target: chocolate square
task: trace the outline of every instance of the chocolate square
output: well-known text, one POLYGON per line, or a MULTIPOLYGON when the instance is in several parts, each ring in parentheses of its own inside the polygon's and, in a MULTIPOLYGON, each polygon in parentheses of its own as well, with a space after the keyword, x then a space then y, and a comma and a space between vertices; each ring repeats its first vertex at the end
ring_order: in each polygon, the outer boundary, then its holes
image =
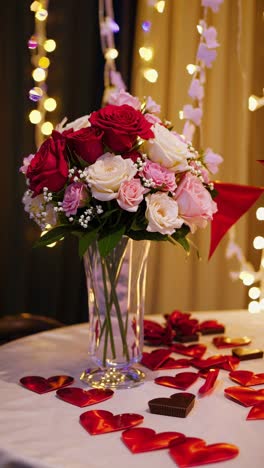
POLYGON ((189 335, 178 335, 174 337, 174 341, 183 343, 194 342, 199 341, 199 334, 195 333, 197 334, 189 335))
POLYGON ((185 418, 189 413, 193 407, 195 402, 195 395, 186 392, 182 393, 181 392, 172 395, 168 398, 157 398, 153 399, 148 402, 149 408, 151 413, 164 415, 176 417, 185 418))
POLYGON ((225 327, 220 325, 219 326, 206 328, 201 329, 200 332, 202 335, 219 334, 225 333, 225 327))
POLYGON ((232 355, 240 359, 241 360, 248 360, 252 359, 263 358, 263 351, 258 349, 254 349, 236 348, 234 349, 232 349, 232 355))

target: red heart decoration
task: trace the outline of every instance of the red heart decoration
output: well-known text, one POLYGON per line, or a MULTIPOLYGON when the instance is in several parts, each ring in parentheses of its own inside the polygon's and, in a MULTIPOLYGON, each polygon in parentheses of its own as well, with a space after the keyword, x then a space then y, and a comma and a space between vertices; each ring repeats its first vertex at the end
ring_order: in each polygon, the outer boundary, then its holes
POLYGON ((195 358, 190 361, 190 364, 194 367, 200 369, 198 370, 203 370, 211 368, 215 368, 215 367, 226 370, 234 370, 235 367, 240 363, 239 359, 230 355, 215 355, 205 359, 201 359, 195 358))
POLYGON ((162 376, 155 379, 155 383, 159 385, 165 386, 178 389, 185 390, 189 387, 198 379, 199 375, 198 373, 190 372, 183 372, 177 374, 173 377, 169 376, 162 376))
POLYGON ((184 468, 202 465, 205 464, 218 462, 232 459, 239 454, 239 449, 234 445, 226 443, 219 443, 208 445, 207 446, 204 440, 197 438, 187 437, 184 441, 178 444, 174 445, 170 448, 170 454, 175 462, 176 462, 179 468, 184 468))
POLYGON ((172 351, 167 349, 159 349, 153 351, 149 353, 144 352, 142 356, 141 364, 151 369, 151 370, 174 369, 180 368, 189 367, 189 359, 180 359, 176 360, 169 357, 172 351))
POLYGON ((213 338, 213 344, 218 348, 230 348, 240 346, 247 345, 251 343, 251 339, 247 337, 229 338, 230 337, 220 336, 222 337, 217 337, 213 338))
POLYGON ((53 376, 46 379, 40 376, 27 376, 20 379, 20 383, 26 388, 30 390, 39 394, 43 394, 52 391, 68 386, 74 382, 74 378, 66 375, 61 375, 57 376, 53 376))
POLYGON ((254 406, 260 403, 264 403, 264 389, 260 390, 256 390, 249 388, 237 386, 233 387, 229 387, 224 390, 226 396, 239 403, 247 407, 254 406))
POLYGON ((176 443, 185 439, 184 434, 177 432, 167 432, 157 433, 152 429, 142 427, 142 428, 129 429, 123 432, 121 437, 126 446, 129 448, 131 452, 136 453, 145 452, 154 450, 165 449, 169 447, 171 443, 176 443))
POLYGON ((240 371, 234 371, 229 374, 230 379, 243 386, 253 386, 257 385, 264 384, 264 373, 256 374, 250 371, 242 370, 240 371))
POLYGON ((92 435, 94 435, 117 431, 123 430, 139 424, 144 420, 143 416, 136 414, 130 413, 126 413, 115 415, 109 411, 99 410, 90 410, 80 415, 80 422, 85 429, 92 435))
POLYGON ((249 420, 257 420, 264 419, 264 403, 261 403, 256 405, 251 408, 246 419, 249 420))
POLYGON ((203 335, 220 333, 224 333, 225 329, 224 325, 220 323, 216 320, 206 320, 208 321, 204 321, 199 324, 199 330, 203 335))
POLYGON ((85 390, 81 388, 75 387, 70 388, 64 388, 57 391, 56 394, 59 398, 68 403, 81 407, 89 406, 106 400, 112 397, 114 393, 111 389, 95 389, 85 390))
POLYGON ((200 395, 204 395, 208 393, 213 389, 217 378, 219 373, 219 369, 209 369, 205 382, 202 386, 198 391, 198 392, 200 395))
POLYGON ((176 353, 182 354, 188 356, 197 358, 201 358, 205 352, 207 348, 206 345, 202 344, 188 345, 188 346, 181 344, 175 343, 170 346, 170 350, 176 353))

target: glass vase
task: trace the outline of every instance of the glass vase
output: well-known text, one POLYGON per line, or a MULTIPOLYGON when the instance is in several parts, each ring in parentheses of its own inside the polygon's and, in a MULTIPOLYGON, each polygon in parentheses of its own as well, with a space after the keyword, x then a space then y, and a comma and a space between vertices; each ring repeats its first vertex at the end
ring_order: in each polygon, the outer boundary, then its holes
POLYGON ((90 361, 96 366, 83 372, 81 379, 93 387, 100 388, 128 388, 138 385, 143 382, 145 376, 143 372, 134 365, 141 360, 143 345, 143 324, 145 297, 147 261, 150 243, 149 241, 135 241, 124 236, 107 257, 101 257, 96 241, 89 247, 84 256, 84 263, 87 283, 89 314, 89 353, 90 361))

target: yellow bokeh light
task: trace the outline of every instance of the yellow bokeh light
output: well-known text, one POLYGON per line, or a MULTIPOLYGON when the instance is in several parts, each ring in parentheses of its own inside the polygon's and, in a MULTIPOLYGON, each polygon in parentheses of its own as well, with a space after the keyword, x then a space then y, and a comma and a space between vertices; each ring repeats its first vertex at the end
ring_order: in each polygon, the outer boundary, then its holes
POLYGON ((261 293, 260 288, 256 287, 251 287, 248 292, 249 297, 252 299, 257 299, 259 298, 261 293))
POLYGON ((179 119, 182 120, 184 119, 184 115, 183 110, 180 110, 179 113, 179 119))
POLYGON ((41 3, 38 1, 33 1, 31 5, 30 6, 30 10, 34 12, 36 12, 41 9, 41 3))
POLYGON ((50 62, 49 58, 45 57, 42 57, 40 58, 38 63, 39 67, 46 69, 49 67, 50 63, 50 62))
POLYGON ((249 286, 253 284, 255 279, 253 274, 249 272, 246 271, 242 271, 239 276, 239 277, 242 281, 244 285, 249 286))
POLYGON ((41 121, 42 117, 42 115, 40 111, 36 110, 32 110, 29 115, 29 119, 32 124, 37 124, 41 121))
POLYGON ((203 28, 199 23, 197 26, 198 33, 201 34, 202 34, 203 30, 203 28))
POLYGON ((56 109, 57 105, 57 103, 55 99, 53 98, 46 98, 44 102, 44 106, 45 110, 49 111, 50 112, 54 111, 56 109))
POLYGON ((44 21, 46 20, 48 15, 48 11, 42 8, 38 10, 35 14, 35 18, 39 21, 44 21))
POLYGON ((153 57, 153 49, 150 47, 141 47, 139 50, 139 54, 143 60, 148 61, 150 61, 153 57))
POLYGON ((106 50, 105 54, 105 58, 108 60, 113 60, 117 58, 118 56, 118 50, 114 48, 110 48, 106 50))
POLYGON ((45 80, 46 76, 46 74, 45 70, 39 67, 35 69, 32 74, 33 78, 36 82, 40 82, 45 80))
POLYGON ((256 236, 258 237, 255 237, 253 241, 253 245, 255 249, 260 250, 264 249, 264 237, 260 236, 256 236))
POLYGON ((145 72, 143 73, 146 80, 152 83, 155 83, 158 79, 158 73, 156 69, 150 68, 143 71, 145 72))
POLYGON ((256 218, 261 221, 263 221, 264 219, 264 207, 259 207, 256 212, 256 218))
POLYGON ((248 102, 248 109, 251 111, 255 111, 257 109, 258 105, 258 99, 254 96, 253 95, 249 97, 248 102))
POLYGON ((163 13, 165 8, 165 0, 159 0, 155 5, 155 9, 156 9, 158 13, 163 13))
POLYGON ((191 75, 195 73, 197 70, 197 66, 194 64, 188 64, 186 67, 187 72, 191 75))
POLYGON ((47 121, 42 124, 41 129, 42 134, 46 135, 50 135, 52 133, 53 129, 53 125, 52 123, 47 121))
POLYGON ((44 49, 48 52, 53 52, 56 48, 56 43, 53 39, 49 39, 44 42, 44 49))
POLYGON ((260 306, 259 302, 255 301, 251 301, 248 305, 248 309, 250 313, 256 313, 260 312, 260 306))

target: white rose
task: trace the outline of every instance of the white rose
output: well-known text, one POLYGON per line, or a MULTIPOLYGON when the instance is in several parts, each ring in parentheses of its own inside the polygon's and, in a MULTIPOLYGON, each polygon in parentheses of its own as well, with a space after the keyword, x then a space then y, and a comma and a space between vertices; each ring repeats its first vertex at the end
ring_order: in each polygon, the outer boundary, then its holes
POLYGON ((66 124, 67 120, 66 116, 56 127, 56 130, 61 133, 66 130, 73 129, 73 131, 76 131, 86 127, 91 126, 89 119, 90 115, 86 115, 66 124))
POLYGON ((187 144, 181 140, 177 134, 171 132, 163 126, 157 123, 151 128, 156 138, 148 140, 147 144, 148 152, 148 157, 154 162, 158 163, 167 168, 176 172, 180 171, 181 172, 186 170, 189 168, 187 160, 187 155, 189 154, 187 144))
POLYGON ((147 204, 147 209, 145 215, 149 223, 147 227, 147 231, 152 232, 158 232, 165 235, 166 234, 170 235, 174 233, 176 229, 182 227, 183 221, 178 215, 178 204, 175 200, 170 197, 165 193, 161 192, 157 192, 154 194, 147 195, 145 199, 147 204))
POLYGON ((119 189, 122 182, 131 180, 137 172, 136 167, 131 159, 124 159, 119 155, 115 155, 110 153, 106 153, 98 158, 95 163, 89 166, 86 170, 87 178, 87 182, 91 189, 92 196, 101 201, 106 201, 117 198, 119 189))

